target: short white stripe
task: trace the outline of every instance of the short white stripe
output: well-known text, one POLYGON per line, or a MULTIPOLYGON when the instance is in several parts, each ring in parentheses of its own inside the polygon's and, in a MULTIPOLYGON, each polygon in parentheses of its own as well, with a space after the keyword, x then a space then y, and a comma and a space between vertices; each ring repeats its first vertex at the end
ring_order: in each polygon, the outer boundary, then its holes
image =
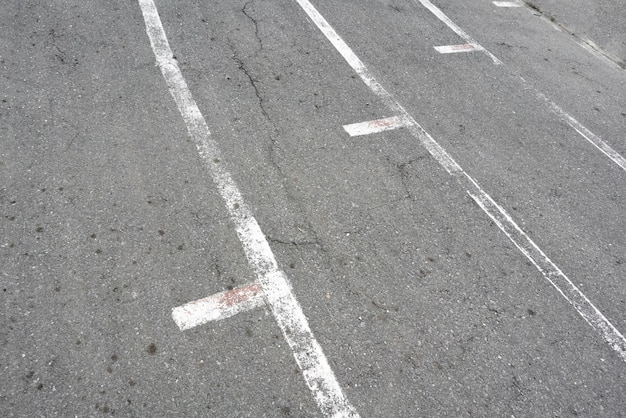
POLYGON ((384 89, 348 46, 308 0, 296 0, 313 21, 368 86, 393 112, 410 121, 409 130, 431 154, 458 182, 479 205, 488 216, 504 231, 507 236, 538 269, 544 276, 603 338, 622 360, 626 361, 626 339, 525 233, 515 222, 510 215, 491 198, 470 175, 463 170, 445 150, 415 120, 392 95, 384 89))
POLYGON ((493 4, 498 7, 512 8, 521 7, 521 4, 517 2, 503 1, 493 1, 493 4))
POLYGON ((466 52, 481 51, 485 49, 479 45, 473 44, 461 44, 459 45, 454 45, 436 46, 433 48, 439 52, 439 53, 443 54, 456 53, 466 52))
POLYGON ((245 203, 236 184, 221 162, 221 157, 217 144, 212 138, 205 120, 195 102, 172 53, 157 10, 153 0, 138 0, 144 17, 146 28, 157 63, 187 127, 189 134, 195 142, 200 155, 206 164, 221 196, 226 204, 231 220, 234 224, 248 261, 249 265, 256 275, 266 300, 301 370, 306 382, 323 414, 334 417, 354 417, 358 415, 345 396, 337 381, 319 344, 314 337, 304 313, 293 295, 288 279, 278 265, 267 241, 252 213, 245 203))
POLYGON ((344 130, 351 136, 358 136, 371 134, 399 128, 406 126, 407 122, 403 119, 396 116, 392 117, 357 123, 343 126, 344 130))
POLYGON ((173 309, 172 316, 175 322, 181 330, 186 330, 209 322, 228 318, 242 312, 254 309, 263 306, 265 302, 262 290, 258 283, 247 284, 233 289, 212 295, 206 298, 190 302, 173 309))

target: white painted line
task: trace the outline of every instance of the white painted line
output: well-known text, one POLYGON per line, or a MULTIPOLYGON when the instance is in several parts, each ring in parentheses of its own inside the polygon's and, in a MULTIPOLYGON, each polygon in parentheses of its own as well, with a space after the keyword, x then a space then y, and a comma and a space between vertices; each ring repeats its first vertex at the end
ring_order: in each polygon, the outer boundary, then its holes
POLYGON ((590 39, 585 37, 580 37, 569 29, 562 26, 576 41, 577 43, 587 51, 609 65, 610 66, 615 69, 622 71, 625 69, 619 65, 620 61, 623 65, 624 62, 618 57, 612 55, 608 52, 603 49, 590 39))
MULTIPOLYGON (((532 91, 536 98, 546 104, 551 111, 555 114, 564 122, 568 124, 584 138, 596 147, 620 167, 626 171, 626 159, 613 149, 600 138, 585 127, 579 122, 527 82, 523 77, 519 77, 523 84, 532 91)), ((480 45, 457 25, 453 22, 438 8, 428 0, 414 0, 419 2, 443 22, 460 36, 464 38, 469 44, 480 45)), ((482 48, 498 65, 503 63, 487 50, 482 48)))
POLYGON ((423 145, 430 153, 458 182, 479 205, 486 214, 504 231, 507 236, 538 269, 543 275, 565 298, 590 325, 597 331, 622 360, 626 362, 626 339, 610 322, 523 231, 506 211, 495 202, 468 173, 463 170, 447 151, 436 142, 429 133, 425 131, 394 97, 382 86, 325 19, 308 0, 296 0, 311 19, 371 90, 395 113, 411 122, 408 129, 423 145))
POLYGON ((190 302, 173 309, 172 316, 175 322, 181 330, 187 330, 211 321, 215 321, 227 318, 242 312, 254 309, 263 306, 265 303, 262 290, 258 283, 251 283, 237 288, 212 295, 206 298, 190 302))
POLYGON ((467 192, 517 247, 537 268, 544 276, 578 312, 585 320, 590 325, 600 333, 609 345, 626 362, 626 339, 601 312, 546 255, 515 222, 506 211, 481 189, 467 192))
POLYGON ((549 99, 549 98, 533 87, 524 79, 520 77, 520 79, 523 83, 527 84, 537 99, 545 103, 549 109, 563 121, 569 125, 580 134, 580 135, 597 148, 621 168, 626 171, 626 159, 596 135, 584 126, 578 121, 549 99))
POLYGON ((455 53, 466 52, 481 51, 485 49, 479 45, 473 44, 461 44, 459 45, 454 45, 436 46, 433 48, 439 52, 439 53, 444 54, 455 53))
POLYGON ((292 292, 290 284, 285 274, 278 266, 272 251, 262 231, 251 211, 245 203, 237 185, 224 167, 218 145, 212 138, 206 122, 197 105, 177 64, 170 47, 157 10, 153 0, 138 0, 144 19, 148 36, 158 65, 201 157, 209 170, 228 211, 246 255, 249 265, 256 275, 263 292, 265 300, 282 332, 322 413, 327 416, 336 417, 357 417, 358 415, 345 396, 320 346, 309 327, 308 321, 292 292))
POLYGON ((517 2, 505 1, 493 1, 493 4, 498 7, 511 8, 515 8, 523 6, 521 4, 517 2))
POLYGON ((484 52, 488 56, 489 56, 496 65, 500 65, 503 63, 492 54, 480 45, 470 36, 457 25, 453 22, 438 8, 428 0, 414 0, 419 2, 430 11, 458 35, 465 40, 467 44, 476 45, 474 46, 480 47, 480 51, 484 52))
POLYGON ((397 116, 375 120, 357 123, 343 126, 344 130, 352 137, 366 135, 395 129, 407 126, 407 121, 397 116))

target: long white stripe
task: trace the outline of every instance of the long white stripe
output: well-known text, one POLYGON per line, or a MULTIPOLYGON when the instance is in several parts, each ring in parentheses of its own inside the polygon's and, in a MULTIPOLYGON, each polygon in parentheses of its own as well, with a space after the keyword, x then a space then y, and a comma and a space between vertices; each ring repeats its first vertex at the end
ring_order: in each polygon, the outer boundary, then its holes
MULTIPOLYGON (((567 113, 542 93, 535 88, 522 77, 517 78, 524 84, 526 88, 530 89, 537 99, 544 103, 560 120, 568 124, 584 138, 596 147, 614 162, 623 169, 626 170, 626 159, 613 149, 600 138, 585 127, 573 117, 567 113)), ((453 22, 438 8, 428 0, 414 0, 419 2, 430 11, 444 23, 470 44, 480 45, 457 25, 453 22)), ((498 65, 503 63, 492 54, 481 46, 481 47, 498 65)))
POLYGON ((323 414, 334 417, 354 417, 358 415, 345 396, 337 381, 319 344, 314 337, 304 313, 293 295, 288 279, 278 265, 267 241, 252 213, 246 205, 236 184, 224 167, 217 144, 212 138, 205 120, 196 104, 173 55, 155 5, 153 0, 138 0, 144 17, 147 32, 158 64, 168 87, 186 124, 189 133, 196 145, 200 155, 208 168, 233 222, 251 268, 257 277, 265 298, 301 370, 306 382, 323 414))
POLYGON ((591 326, 599 332, 610 346, 626 362, 626 339, 601 312, 546 255, 513 220, 507 212, 488 195, 482 191, 477 195, 468 190, 468 193, 527 258, 541 271, 544 276, 579 313, 591 326))
POLYGON ((295 0, 330 41, 374 93, 388 105, 393 112, 402 116, 409 122, 408 128, 433 156, 459 183, 475 199, 486 214, 495 221, 513 243, 529 258, 545 277, 604 339, 622 360, 626 361, 626 339, 525 233, 505 210, 496 203, 469 174, 464 171, 445 150, 415 120, 394 97, 385 90, 353 52, 308 0, 295 0))
MULTIPOLYGON (((537 99, 545 103, 551 111, 557 115, 560 119, 568 124, 584 138, 593 145, 624 170, 626 171, 626 159, 578 121, 553 102, 542 93, 531 86, 528 85, 537 99)), ((520 78, 522 82, 529 84, 522 78, 520 78)))

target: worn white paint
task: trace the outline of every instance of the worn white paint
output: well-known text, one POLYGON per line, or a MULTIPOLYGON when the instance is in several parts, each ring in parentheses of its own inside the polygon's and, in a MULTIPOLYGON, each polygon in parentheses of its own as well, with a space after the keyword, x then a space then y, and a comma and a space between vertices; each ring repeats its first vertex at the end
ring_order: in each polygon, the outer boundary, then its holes
POLYGON ((509 214, 491 198, 471 176, 463 170, 447 151, 436 142, 429 133, 425 131, 394 97, 384 88, 324 18, 308 0, 295 0, 365 83, 388 107, 395 114, 409 122, 408 129, 430 153, 458 182, 479 205, 482 209, 500 228, 506 235, 539 270, 543 275, 565 298, 576 310, 603 338, 622 360, 626 361, 626 339, 610 322, 528 236, 517 224, 509 214))
POLYGON ((481 46, 476 44, 460 44, 458 45, 454 45, 436 46, 433 48, 439 52, 439 53, 443 54, 456 53, 466 52, 481 51, 485 49, 481 46))
POLYGON ((413 0, 419 2, 444 23, 459 36, 464 39, 467 44, 474 45, 480 47, 480 51, 484 52, 496 65, 500 65, 503 63, 492 54, 484 48, 477 43, 473 38, 446 16, 441 10, 428 0, 413 0))
POLYGON ((159 67, 187 127, 189 134, 195 143, 199 153, 210 172, 214 182, 225 204, 247 258, 249 265, 256 275, 267 304, 270 308, 320 409, 324 415, 334 417, 354 417, 359 416, 342 391, 319 344, 315 338, 309 326, 308 321, 292 292, 290 283, 284 273, 278 266, 272 251, 260 227, 243 199, 238 187, 225 167, 217 144, 212 138, 206 122, 190 92, 171 50, 156 7, 153 0, 138 0, 142 10, 148 36, 159 67))
POLYGON ((518 2, 506 1, 493 1, 493 4, 498 7, 509 8, 515 8, 523 6, 518 2))
POLYGON ((175 322, 181 330, 187 330, 211 321, 215 321, 231 317, 239 313, 254 309, 263 306, 265 303, 263 292, 258 283, 251 283, 234 289, 218 293, 202 299, 190 302, 175 308, 172 311, 172 316, 175 322))
MULTIPOLYGON (((547 105, 548 109, 558 116, 560 120, 568 124, 575 130, 585 139, 595 146, 615 163, 624 170, 626 170, 626 159, 613 149, 605 142, 557 105, 546 96, 528 83, 525 79, 519 77, 525 88, 529 89, 537 99, 547 105)), ((414 0, 419 2, 456 33, 464 39, 470 44, 480 46, 477 42, 450 19, 438 8, 428 0, 414 0)), ((481 48, 493 59, 496 64, 501 64, 503 63, 492 54, 481 46, 481 48)), ((558 29, 560 29, 558 25, 553 25, 558 29)), ((610 61, 611 60, 605 57, 604 58, 610 61)), ((587 44, 586 48, 590 47, 587 44)))
POLYGON ((527 85, 537 99, 544 103, 547 107, 563 121, 569 125, 581 135, 585 139, 598 149, 622 169, 626 171, 626 159, 611 147, 599 137, 584 126, 577 120, 566 112, 552 101, 544 94, 534 88, 524 79, 520 77, 520 80, 527 85))
POLYGON ((396 116, 386 118, 351 124, 343 126, 344 130, 352 137, 372 134, 395 129, 407 126, 408 122, 402 118, 397 116, 396 116))
POLYGON ((541 272, 544 276, 557 290, 578 312, 585 320, 590 325, 599 332, 612 349, 626 362, 626 339, 588 298, 582 292, 547 256, 514 221, 507 212, 482 190, 474 190, 467 192, 517 247, 541 272))

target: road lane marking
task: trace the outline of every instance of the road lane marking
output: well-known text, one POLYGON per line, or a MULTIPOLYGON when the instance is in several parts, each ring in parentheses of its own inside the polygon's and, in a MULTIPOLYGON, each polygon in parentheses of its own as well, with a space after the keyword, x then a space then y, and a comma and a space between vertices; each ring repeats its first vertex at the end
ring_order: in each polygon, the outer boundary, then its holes
POLYGON ((402 118, 397 116, 363 122, 346 125, 343 126, 344 130, 352 137, 372 134, 395 129, 407 126, 409 122, 402 118))
POLYGON ((436 46, 433 48, 439 52, 439 53, 443 54, 456 53, 466 52, 481 51, 485 49, 479 45, 473 44, 461 44, 459 45, 454 45, 436 46))
POLYGON ((483 52, 490 58, 491 58, 495 65, 500 65, 503 63, 500 60, 484 48, 477 43, 473 38, 457 25, 453 22, 438 8, 428 0, 414 0, 418 1, 452 30, 458 35, 465 40, 467 44, 474 45, 481 48, 479 50, 483 52))
POLYGON ((255 309, 265 305, 264 297, 261 286, 255 282, 209 296, 209 297, 190 302, 175 308, 172 311, 172 316, 178 327, 182 330, 187 330, 211 321, 216 321, 228 318, 242 312, 255 309))
POLYGON ((203 161, 208 169, 221 197, 224 201, 250 266, 257 278, 265 299, 290 348, 306 382, 323 414, 332 417, 358 417, 356 411, 345 396, 319 344, 312 333, 307 319, 291 290, 291 286, 286 275, 278 266, 273 253, 259 225, 243 199, 238 187, 224 166, 218 144, 212 137, 206 122, 195 101, 180 70, 170 47, 156 7, 153 0, 138 0, 144 18, 146 29, 156 60, 171 94, 203 161))
MULTIPOLYGON (((626 159, 613 149, 599 137, 593 133, 573 117, 563 110, 546 96, 534 87, 522 77, 518 75, 517 79, 521 81, 526 89, 529 89, 534 95, 538 99, 548 107, 561 121, 566 123, 575 130, 585 139, 597 148, 602 152, 621 168, 626 171, 626 159)), ((457 25, 453 22, 438 8, 428 0, 414 0, 419 2, 455 32, 465 39, 468 43, 478 45, 472 38, 457 25)), ((503 63, 487 50, 481 47, 498 65, 503 63)), ((511 73, 513 71, 507 70, 511 73)))
POLYGON ((553 102, 544 94, 529 85, 524 78, 520 77, 520 80, 531 88, 532 92, 538 100, 542 101, 547 107, 563 121, 564 121, 580 134, 584 138, 603 153, 626 172, 626 159, 595 134, 588 129, 578 121, 553 102))
POLYGON ((494 1, 492 2, 496 7, 513 8, 522 7, 522 5, 521 4, 517 2, 505 1, 494 1))
POLYGON ((447 151, 432 137, 376 79, 363 63, 311 3, 307 0, 295 0, 375 95, 394 113, 410 122, 407 127, 412 134, 442 166, 467 192, 479 205, 482 210, 494 221, 505 234, 538 269, 542 274, 588 323, 595 329, 622 360, 626 362, 626 339, 592 303, 528 236, 505 210, 494 201, 468 173, 464 171, 447 151))
POLYGON ((612 349, 616 351, 619 357, 626 362, 626 339, 601 312, 546 255, 515 222, 507 212, 482 190, 477 194, 473 191, 466 191, 474 200, 518 248, 536 267, 557 290, 578 312, 588 324, 599 332, 612 349))

